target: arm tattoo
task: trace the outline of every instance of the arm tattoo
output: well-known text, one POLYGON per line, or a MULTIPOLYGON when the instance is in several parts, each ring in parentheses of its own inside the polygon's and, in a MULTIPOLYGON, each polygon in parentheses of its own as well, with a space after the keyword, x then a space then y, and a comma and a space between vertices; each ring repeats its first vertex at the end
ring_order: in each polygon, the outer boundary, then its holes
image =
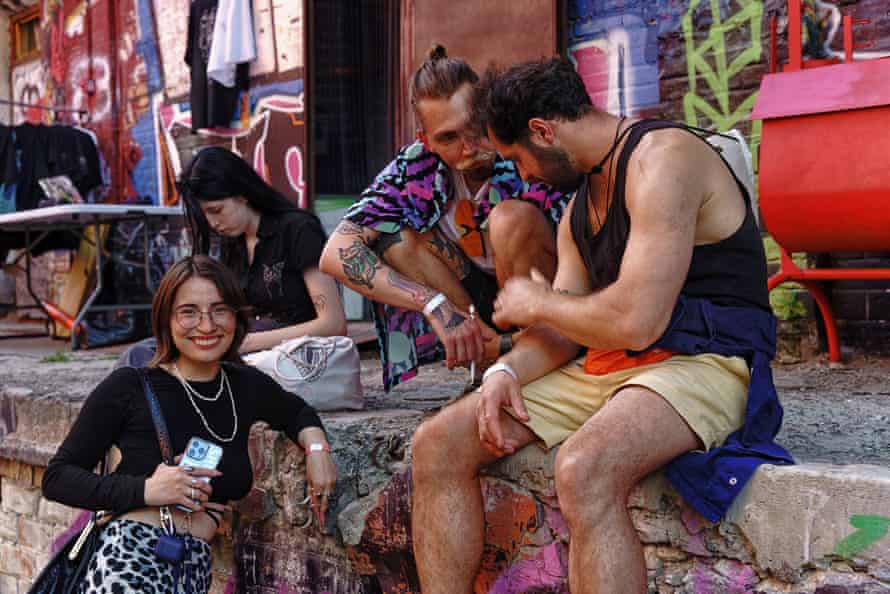
POLYGON ((441 232, 438 227, 434 227, 431 233, 428 242, 434 252, 440 255, 446 262, 458 275, 460 279, 464 278, 470 273, 471 269, 470 260, 458 246, 441 232))
POLYGON ((326 305, 326 297, 320 294, 318 295, 310 295, 311 300, 315 307, 316 313, 319 314, 325 309, 326 305))
POLYGON ((393 270, 390 270, 388 278, 390 286, 401 290, 409 294, 412 302, 421 307, 434 296, 436 292, 409 279, 393 270))
POLYGON ((335 231, 340 234, 345 235, 363 235, 365 228, 361 226, 355 224, 347 220, 343 220, 338 226, 335 231))
POLYGON ((360 240, 355 240, 351 246, 339 249, 339 256, 342 263, 344 272, 348 280, 358 286, 365 286, 370 289, 374 289, 373 280, 378 269, 382 268, 379 258, 360 240))

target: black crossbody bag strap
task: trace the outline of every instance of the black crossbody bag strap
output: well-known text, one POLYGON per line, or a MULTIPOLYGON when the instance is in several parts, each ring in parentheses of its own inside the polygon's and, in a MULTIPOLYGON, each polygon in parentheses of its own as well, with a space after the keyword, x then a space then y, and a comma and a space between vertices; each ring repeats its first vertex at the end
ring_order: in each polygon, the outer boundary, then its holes
POLYGON ((170 437, 166 425, 161 407, 153 390, 151 382, 148 375, 148 369, 144 368, 138 368, 137 371, 142 382, 145 396, 156 432, 163 460, 167 465, 174 465, 174 459, 170 437))

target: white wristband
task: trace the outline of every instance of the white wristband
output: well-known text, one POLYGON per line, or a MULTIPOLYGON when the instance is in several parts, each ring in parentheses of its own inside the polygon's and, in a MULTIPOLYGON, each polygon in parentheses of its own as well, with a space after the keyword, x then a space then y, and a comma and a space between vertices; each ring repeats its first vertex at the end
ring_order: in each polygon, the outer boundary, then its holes
POLYGON ((443 293, 438 293, 429 300, 424 306, 422 312, 425 316, 429 316, 440 306, 448 299, 443 293))
POLYGON ((496 363, 488 368, 483 375, 482 382, 484 383, 489 376, 495 373, 500 372, 504 372, 511 376, 515 381, 519 381, 518 375, 515 371, 509 364, 505 363, 496 363))

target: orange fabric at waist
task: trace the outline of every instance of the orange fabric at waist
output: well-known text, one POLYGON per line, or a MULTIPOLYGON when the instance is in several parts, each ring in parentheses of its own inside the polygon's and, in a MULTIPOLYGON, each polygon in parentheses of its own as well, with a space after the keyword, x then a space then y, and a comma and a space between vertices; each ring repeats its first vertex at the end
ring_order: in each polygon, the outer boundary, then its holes
POLYGON ((602 375, 630 368, 661 362, 671 358, 675 353, 668 350, 656 348, 636 356, 628 356, 625 350, 606 350, 588 349, 584 365, 584 370, 587 374, 596 375, 602 375))

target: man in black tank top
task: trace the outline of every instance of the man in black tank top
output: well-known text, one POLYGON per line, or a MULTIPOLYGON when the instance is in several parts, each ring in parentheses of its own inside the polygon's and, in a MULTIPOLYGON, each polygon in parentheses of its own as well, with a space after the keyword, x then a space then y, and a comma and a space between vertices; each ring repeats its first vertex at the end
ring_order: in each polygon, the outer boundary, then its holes
MULTIPOLYGON (((548 447, 562 444, 554 466, 560 506, 571 529, 569 586, 572 593, 643 593, 648 588, 642 547, 626 509, 627 494, 643 477, 669 463, 668 476, 688 502, 709 519, 717 520, 757 466, 749 463, 749 472, 712 462, 731 473, 723 501, 700 498, 697 489, 714 490, 700 460, 685 460, 695 449, 716 455, 752 422, 771 444, 782 415, 768 372, 772 318, 767 300, 765 258, 746 192, 719 155, 705 142, 676 123, 620 119, 593 108, 578 73, 567 62, 554 60, 518 65, 503 73, 489 73, 477 88, 475 107, 499 153, 515 162, 522 178, 562 188, 581 185, 558 231, 558 270, 552 286, 539 274, 509 280, 496 298, 494 320, 498 325, 528 327, 511 351, 485 373, 482 388, 448 407, 420 427, 413 441, 415 551, 423 592, 470 592, 484 544, 482 521, 479 469, 535 440, 548 447), (752 398, 762 399, 773 417, 753 419, 745 404, 752 398), (718 326, 721 342, 706 335, 718 326)), ((777 445, 774 464, 791 461, 777 445)))

